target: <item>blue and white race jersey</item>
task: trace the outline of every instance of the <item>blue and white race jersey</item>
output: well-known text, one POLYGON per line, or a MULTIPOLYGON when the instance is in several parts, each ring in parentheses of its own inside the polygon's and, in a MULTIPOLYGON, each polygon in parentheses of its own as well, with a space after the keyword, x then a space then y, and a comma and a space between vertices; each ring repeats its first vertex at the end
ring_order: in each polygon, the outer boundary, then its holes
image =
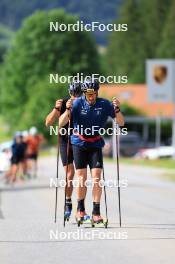
MULTIPOLYGON (((74 130, 76 129, 84 132, 78 133, 86 136, 87 137, 99 136, 99 129, 105 127, 105 124, 109 116, 110 117, 115 118, 115 111, 113 106, 111 102, 106 99, 101 98, 97 97, 96 102, 94 105, 90 105, 86 99, 84 95, 73 102, 72 113, 72 117, 74 130), (79 129, 82 128, 81 130, 79 129)), ((74 133, 71 137, 71 142, 73 145, 77 145, 88 148, 88 147, 92 147, 102 148, 104 145, 104 141, 102 137, 94 142, 89 142, 82 140, 79 136, 74 133)))

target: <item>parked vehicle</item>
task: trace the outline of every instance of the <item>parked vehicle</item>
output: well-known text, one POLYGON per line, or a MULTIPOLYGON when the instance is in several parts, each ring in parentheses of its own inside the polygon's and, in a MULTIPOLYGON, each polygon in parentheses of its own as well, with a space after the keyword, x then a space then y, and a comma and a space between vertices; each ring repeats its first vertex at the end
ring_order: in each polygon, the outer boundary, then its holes
POLYGON ((154 148, 146 149, 142 149, 139 151, 138 152, 135 156, 137 158, 148 159, 152 160, 162 158, 168 158, 173 157, 174 154, 175 156, 175 149, 171 146, 160 146, 162 147, 154 148))
POLYGON ((8 142, 1 143, 0 146, 0 173, 2 173, 8 170, 9 169, 10 163, 11 151, 12 141, 8 141, 8 142))
POLYGON ((11 150, 11 147, 13 143, 13 141, 6 141, 8 142, 4 142, 0 144, 0 152, 1 152, 6 149, 11 150))
MULTIPOLYGON (((142 140, 142 139, 138 133, 136 132, 129 132, 128 135, 120 135, 119 139, 120 149, 120 154, 121 156, 130 157, 134 156, 139 150, 146 146, 146 142, 142 140)), ((104 137, 105 143, 105 147, 104 145, 103 152, 104 156, 112 157, 113 150, 112 141, 112 137, 106 137, 105 139, 104 137)))
POLYGON ((120 155, 123 156, 131 157, 135 155, 141 148, 145 147, 146 144, 137 132, 129 132, 128 135, 121 135, 120 138, 120 155))

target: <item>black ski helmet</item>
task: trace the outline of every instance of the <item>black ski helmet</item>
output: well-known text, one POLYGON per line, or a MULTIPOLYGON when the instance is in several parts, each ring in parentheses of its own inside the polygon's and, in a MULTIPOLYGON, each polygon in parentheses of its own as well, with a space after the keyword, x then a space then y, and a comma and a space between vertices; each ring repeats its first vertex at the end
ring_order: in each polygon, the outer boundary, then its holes
POLYGON ((86 78, 82 85, 82 91, 85 92, 89 92, 87 91, 91 92, 98 91, 99 89, 99 81, 97 79, 93 79, 89 78, 88 79, 86 78))
POLYGON ((70 83, 69 86, 69 91, 70 95, 77 96, 81 96, 82 92, 81 85, 81 83, 77 81, 70 83))

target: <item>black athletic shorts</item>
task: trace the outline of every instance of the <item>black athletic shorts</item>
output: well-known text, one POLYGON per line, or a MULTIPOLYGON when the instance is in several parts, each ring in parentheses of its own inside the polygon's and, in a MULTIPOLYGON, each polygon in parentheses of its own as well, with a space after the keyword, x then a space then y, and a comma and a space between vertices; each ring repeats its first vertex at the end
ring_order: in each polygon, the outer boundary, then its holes
POLYGON ((38 158, 38 154, 36 152, 35 154, 31 154, 27 156, 27 158, 33 160, 37 160, 38 158))
POLYGON ((75 145, 73 145, 73 149, 74 161, 76 169, 80 169, 87 168, 88 164, 90 168, 90 169, 97 168, 103 168, 103 160, 102 149, 100 148, 85 148, 75 145))
MULTIPOLYGON (((63 166, 66 166, 67 164, 67 143, 65 142, 61 142, 60 147, 60 153, 63 166)), ((68 160, 68 164, 74 163, 73 162, 74 158, 73 157, 73 153, 72 146, 70 143, 69 148, 68 160)))
POLYGON ((24 161, 24 157, 16 155, 13 155, 11 159, 11 164, 14 165, 14 164, 18 165, 19 163, 24 161))

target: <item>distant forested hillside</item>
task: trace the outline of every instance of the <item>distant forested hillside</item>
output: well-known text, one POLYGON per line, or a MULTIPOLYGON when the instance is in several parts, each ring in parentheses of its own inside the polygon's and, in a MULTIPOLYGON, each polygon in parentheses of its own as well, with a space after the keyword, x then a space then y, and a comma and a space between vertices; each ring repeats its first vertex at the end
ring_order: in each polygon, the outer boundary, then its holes
MULTIPOLYGON (((85 22, 100 21, 98 22, 107 23, 112 22, 116 15, 120 5, 124 0, 112 0, 108 1, 104 0, 29 0, 0 0, 0 23, 5 25, 14 30, 19 28, 24 18, 30 15, 37 10, 45 10, 54 8, 58 8, 60 7, 71 13, 79 15, 81 19, 85 22)), ((103 44, 106 42, 106 33, 102 32, 96 32, 95 34, 98 43, 103 44)))

